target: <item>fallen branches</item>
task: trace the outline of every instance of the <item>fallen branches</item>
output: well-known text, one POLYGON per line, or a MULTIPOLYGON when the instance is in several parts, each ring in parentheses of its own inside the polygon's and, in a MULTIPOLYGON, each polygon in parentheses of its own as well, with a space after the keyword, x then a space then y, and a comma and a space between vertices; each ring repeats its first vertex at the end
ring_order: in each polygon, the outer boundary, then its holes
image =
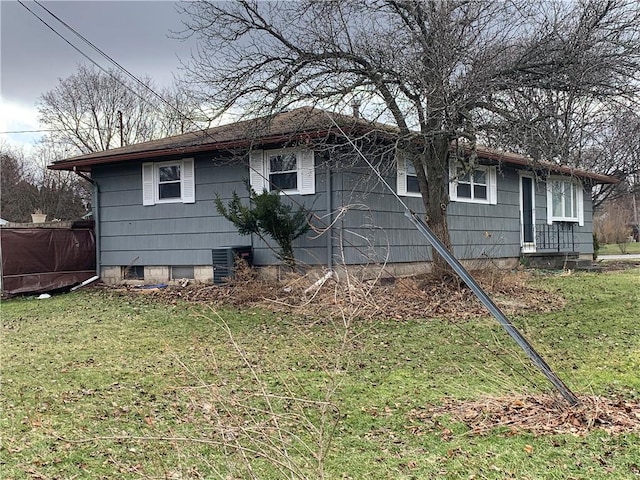
MULTIPOLYGON (((412 318, 435 318, 466 319, 487 316, 487 312, 469 289, 424 276, 383 279, 376 281, 360 280, 350 276, 348 283, 329 278, 309 297, 308 290, 316 278, 294 274, 280 281, 241 277, 223 285, 191 285, 184 287, 174 286, 148 293, 146 297, 172 303, 179 301, 210 304, 219 307, 257 307, 272 311, 293 313, 311 316, 342 315, 346 309, 357 318, 376 319, 381 318, 401 320, 412 318)), ((517 271, 498 275, 482 274, 475 276, 504 312, 510 315, 523 312, 548 312, 563 308, 565 301, 558 293, 531 286, 529 273, 517 271)), ((133 293, 132 289, 120 291, 127 294, 133 293)))

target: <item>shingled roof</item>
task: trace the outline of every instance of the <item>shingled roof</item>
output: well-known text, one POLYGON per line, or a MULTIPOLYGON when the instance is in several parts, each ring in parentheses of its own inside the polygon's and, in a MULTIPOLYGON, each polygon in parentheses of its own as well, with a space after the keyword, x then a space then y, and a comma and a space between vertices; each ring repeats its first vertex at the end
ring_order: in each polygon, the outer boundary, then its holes
POLYGON ((78 170, 87 171, 94 165, 127 161, 153 159, 160 157, 184 156, 202 152, 213 152, 290 142, 296 139, 313 139, 323 137, 332 131, 339 132, 336 124, 349 133, 371 131, 375 125, 391 133, 391 128, 385 125, 372 123, 360 118, 328 112, 310 107, 303 107, 272 115, 219 126, 203 130, 103 151, 78 156, 63 160, 55 161, 49 168, 59 170, 78 170))
MULTIPOLYGON (((381 136, 391 138, 397 132, 397 128, 384 124, 371 122, 361 118, 331 112, 311 107, 303 107, 263 117, 223 125, 203 130, 103 151, 91 153, 53 162, 48 168, 56 170, 69 170, 90 171, 92 166, 97 165, 123 162, 166 159, 191 155, 204 152, 220 152, 243 148, 259 148, 298 141, 313 140, 325 137, 332 133, 342 134, 341 130, 350 134, 359 134, 376 132, 381 136)), ((617 179, 609 176, 545 162, 535 162, 531 159, 519 154, 478 146, 476 150, 479 157, 507 164, 532 168, 537 170, 565 174, 587 179, 597 183, 618 183, 617 179)))

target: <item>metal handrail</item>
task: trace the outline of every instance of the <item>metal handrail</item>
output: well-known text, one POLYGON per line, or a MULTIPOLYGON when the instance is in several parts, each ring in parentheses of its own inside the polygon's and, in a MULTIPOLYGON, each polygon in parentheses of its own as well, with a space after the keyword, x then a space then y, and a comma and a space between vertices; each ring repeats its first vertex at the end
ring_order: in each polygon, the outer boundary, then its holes
POLYGON ((535 225, 536 239, 536 246, 538 250, 553 250, 558 252, 567 251, 575 251, 575 241, 574 224, 570 222, 555 222, 551 224, 541 223, 535 225))

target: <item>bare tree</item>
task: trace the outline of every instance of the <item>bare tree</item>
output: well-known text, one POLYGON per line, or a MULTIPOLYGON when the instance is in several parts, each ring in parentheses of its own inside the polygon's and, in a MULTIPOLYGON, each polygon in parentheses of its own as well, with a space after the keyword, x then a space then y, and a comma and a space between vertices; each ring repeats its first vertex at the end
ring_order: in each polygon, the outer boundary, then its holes
POLYGON ((160 94, 155 94, 153 81, 146 77, 137 82, 116 70, 105 72, 93 67, 81 65, 73 75, 59 81, 57 86, 40 97, 38 106, 41 123, 52 129, 51 139, 75 153, 87 153, 101 151, 198 129, 198 109, 192 97, 176 87, 166 89, 160 94))
POLYGON ((157 127, 155 134, 155 138, 162 138, 173 135, 185 133, 210 126, 211 121, 207 113, 202 110, 198 100, 194 93, 176 84, 163 89, 160 93, 162 100, 156 102, 157 127))
POLYGON ((594 232, 600 244, 616 244, 622 254, 627 253, 628 244, 635 239, 633 225, 637 225, 634 221, 634 205, 624 198, 619 198, 608 201, 594 217, 594 232))
POLYGON ((38 210, 46 214, 50 220, 56 219, 63 220, 75 220, 87 213, 87 206, 90 200, 89 188, 86 181, 77 176, 72 172, 51 171, 46 168, 51 159, 60 157, 50 144, 40 144, 32 157, 27 157, 21 152, 13 150, 0 144, 1 176, 1 186, 0 217, 13 222, 31 222, 31 214, 38 210))
POLYGON ((621 181, 616 185, 600 185, 593 190, 594 207, 599 209, 606 201, 615 200, 623 196, 628 196, 632 199, 640 194, 640 116, 636 110, 619 108, 617 112, 611 112, 607 122, 598 134, 595 145, 588 149, 583 157, 582 166, 588 169, 616 177, 621 181))
POLYGON ((1 172, 0 179, 0 217, 11 222, 31 222, 30 214, 34 212, 37 204, 38 189, 33 182, 33 176, 22 152, 16 151, 4 144, 0 144, 0 168, 1 172))
MULTIPOLYGON (((198 37, 199 48, 188 67, 189 76, 208 94, 208 100, 221 114, 237 107, 252 113, 277 110, 294 104, 316 102, 325 107, 344 108, 356 97, 362 101, 367 116, 393 122, 398 130, 398 148, 407 152, 413 160, 429 224, 446 245, 450 245, 446 216, 448 201, 447 181, 450 145, 465 145, 467 167, 475 161, 473 153, 476 142, 498 118, 509 120, 519 113, 509 99, 528 90, 572 95, 577 99, 588 98, 594 91, 601 98, 630 94, 631 79, 638 74, 638 29, 640 13, 632 1, 535 2, 526 0, 483 2, 428 0, 400 1, 382 0, 271 2, 239 0, 232 2, 191 2, 184 4, 186 34, 198 37)), ((442 259, 436 258, 436 267, 445 267, 442 259)))
POLYGON ((70 171, 51 170, 47 168, 52 162, 67 156, 67 152, 61 150, 60 145, 46 138, 37 145, 32 162, 34 170, 33 179, 39 190, 38 201, 38 208, 48 215, 49 220, 76 220, 88 213, 91 200, 91 187, 88 181, 70 171))

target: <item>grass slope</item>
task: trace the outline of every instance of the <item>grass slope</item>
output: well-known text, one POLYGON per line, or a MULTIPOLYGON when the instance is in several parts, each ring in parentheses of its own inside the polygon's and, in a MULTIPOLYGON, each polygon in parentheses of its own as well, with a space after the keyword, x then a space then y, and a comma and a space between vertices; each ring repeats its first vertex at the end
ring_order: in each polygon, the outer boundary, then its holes
MULTIPOLYGON (((153 303, 146 298, 121 296, 110 291, 90 290, 44 300, 20 299, 3 302, 0 359, 2 368, 0 472, 5 479, 133 478, 336 478, 409 479, 413 478, 628 479, 640 474, 640 436, 636 433, 611 435, 597 430, 587 435, 538 435, 499 427, 483 435, 473 435, 467 426, 446 416, 424 416, 419 413, 448 399, 477 399, 486 396, 539 393, 550 388, 491 319, 417 319, 364 322, 346 318, 310 318, 277 315, 261 310, 225 310, 214 312, 202 306, 153 303)), ((574 391, 640 401, 640 270, 610 273, 541 277, 535 281, 567 297, 567 308, 558 312, 523 316, 512 319, 574 391)))
MULTIPOLYGON (((598 255, 621 255, 622 251, 618 244, 605 244, 607 245, 602 245, 598 251, 598 255)), ((640 254, 640 242, 630 242, 625 244, 625 252, 628 254, 640 254)))

